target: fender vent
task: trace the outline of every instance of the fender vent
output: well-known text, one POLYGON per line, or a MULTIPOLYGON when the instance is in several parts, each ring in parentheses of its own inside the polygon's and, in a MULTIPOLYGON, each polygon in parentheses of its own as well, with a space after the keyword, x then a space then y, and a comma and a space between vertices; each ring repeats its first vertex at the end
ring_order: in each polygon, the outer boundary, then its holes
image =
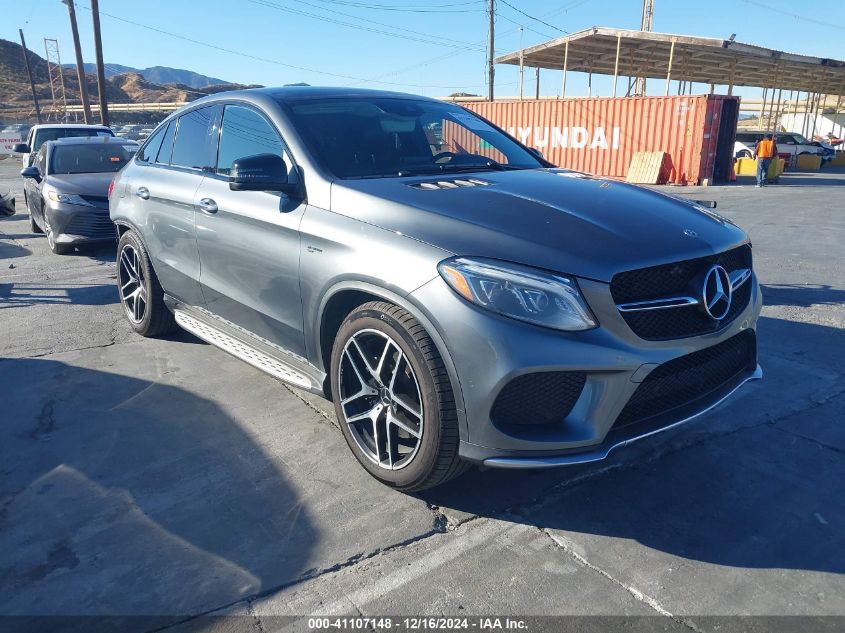
POLYGON ((491 184, 490 182, 474 178, 468 178, 466 179, 456 179, 418 182, 409 184, 410 187, 422 190, 433 190, 452 189, 466 187, 485 186, 491 184))

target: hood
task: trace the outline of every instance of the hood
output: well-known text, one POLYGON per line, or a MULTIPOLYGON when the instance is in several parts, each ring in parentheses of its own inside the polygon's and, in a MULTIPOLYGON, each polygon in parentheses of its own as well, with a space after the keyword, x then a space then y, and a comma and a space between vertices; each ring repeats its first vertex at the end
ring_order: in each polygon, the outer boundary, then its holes
POLYGON ((728 220, 704 208, 649 189, 566 171, 552 169, 448 174, 440 178, 387 178, 335 181, 332 187, 332 211, 399 233, 462 256, 481 256, 519 263, 553 271, 609 282, 616 272, 709 255, 739 245, 747 240, 745 233, 728 220), (448 188, 419 188, 419 184, 470 179, 488 184, 448 188))
POLYGON ((47 176, 47 183, 59 191, 63 193, 93 196, 107 196, 109 184, 115 177, 118 173, 107 172, 102 173, 59 174, 47 176))

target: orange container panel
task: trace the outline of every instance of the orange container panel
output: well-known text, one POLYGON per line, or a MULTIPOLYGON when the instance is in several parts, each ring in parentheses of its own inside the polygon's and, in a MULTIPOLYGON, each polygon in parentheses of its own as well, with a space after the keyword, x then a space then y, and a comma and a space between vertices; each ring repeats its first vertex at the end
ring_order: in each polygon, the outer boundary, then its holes
MULTIPOLYGON (((465 102, 461 104, 502 128, 526 145, 539 149, 547 159, 558 166, 599 175, 624 179, 635 153, 645 151, 662 151, 669 155, 669 181, 677 183, 697 183, 706 178, 712 178, 720 129, 722 105, 725 100, 737 98, 717 95, 690 96, 682 96, 476 102, 465 102)), ((733 145, 733 135, 726 141, 733 145)))

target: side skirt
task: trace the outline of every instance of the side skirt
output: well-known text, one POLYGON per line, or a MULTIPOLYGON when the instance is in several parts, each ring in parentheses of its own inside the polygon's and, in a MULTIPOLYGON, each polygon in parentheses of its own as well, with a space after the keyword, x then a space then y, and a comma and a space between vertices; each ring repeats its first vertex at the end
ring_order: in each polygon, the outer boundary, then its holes
POLYGON ((324 397, 323 384, 325 377, 322 372, 305 361, 258 337, 205 311, 186 306, 171 299, 168 303, 173 311, 176 322, 182 328, 208 343, 213 345, 258 369, 284 382, 324 397))

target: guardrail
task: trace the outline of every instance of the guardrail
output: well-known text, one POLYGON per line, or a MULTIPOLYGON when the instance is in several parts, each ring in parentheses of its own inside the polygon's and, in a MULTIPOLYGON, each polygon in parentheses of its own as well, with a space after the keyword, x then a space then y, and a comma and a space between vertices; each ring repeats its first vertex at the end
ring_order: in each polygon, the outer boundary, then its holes
MULTIPOLYGON (((164 111, 166 112, 173 111, 185 105, 190 102, 161 102, 157 103, 109 103, 108 108, 109 112, 141 112, 164 111)), ((81 105, 68 105, 66 108, 66 113, 82 113, 83 109, 81 105)), ((91 104, 91 110, 99 113, 99 104, 91 104)))

